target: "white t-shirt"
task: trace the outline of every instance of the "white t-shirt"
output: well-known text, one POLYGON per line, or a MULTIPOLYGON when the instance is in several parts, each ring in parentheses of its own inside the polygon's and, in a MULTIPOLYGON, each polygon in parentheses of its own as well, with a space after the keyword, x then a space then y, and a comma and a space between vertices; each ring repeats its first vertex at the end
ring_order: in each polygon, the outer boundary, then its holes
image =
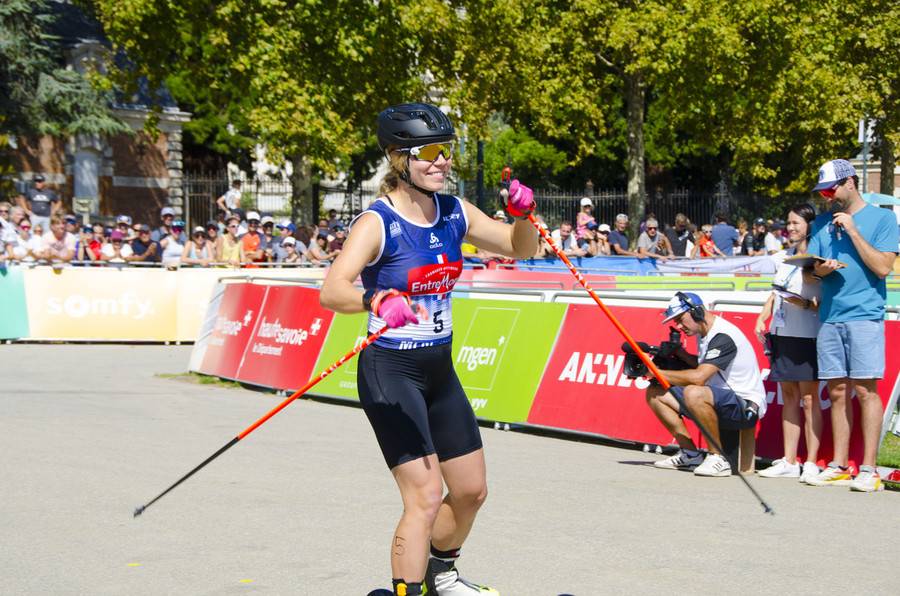
POLYGON ((233 210, 236 208, 237 202, 242 196, 241 191, 235 188, 230 188, 224 195, 224 201, 226 206, 229 210, 233 210))
MULTIPOLYGON (((789 303, 776 292, 773 304, 773 314, 770 324, 770 333, 781 336, 789 337, 812 338, 817 337, 819 328, 819 319, 817 310, 808 309, 789 303)), ((797 267, 784 263, 785 258, 794 255, 795 247, 771 255, 776 264, 776 271, 773 280, 773 287, 778 287, 812 301, 821 302, 822 294, 822 284, 807 284, 803 282, 802 268, 797 267)))
POLYGON ((712 364, 721 369, 706 382, 706 386, 729 388, 740 397, 756 403, 760 420, 764 415, 767 407, 764 387, 755 353, 749 341, 737 327, 721 317, 716 316, 714 323, 705 337, 697 336, 699 362, 712 364))
POLYGON ((771 255, 780 251, 783 249, 783 243, 780 239, 775 237, 772 233, 767 233, 765 239, 765 247, 767 254, 771 255))
POLYGON ((101 251, 101 255, 105 255, 109 259, 108 262, 119 263, 125 262, 125 258, 129 257, 133 255, 132 247, 128 243, 123 243, 120 253, 121 257, 114 257, 115 253, 112 243, 107 243, 102 246, 101 251))

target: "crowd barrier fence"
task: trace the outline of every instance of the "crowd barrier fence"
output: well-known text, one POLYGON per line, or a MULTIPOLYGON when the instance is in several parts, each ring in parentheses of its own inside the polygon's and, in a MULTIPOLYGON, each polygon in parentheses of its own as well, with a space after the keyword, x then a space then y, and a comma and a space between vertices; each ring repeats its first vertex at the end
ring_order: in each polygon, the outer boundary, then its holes
MULTIPOLYGON (((555 299, 561 294, 575 293, 536 289, 521 292, 544 297, 528 302, 508 299, 515 290, 504 288, 470 289, 464 296, 454 300, 454 340, 452 354, 455 369, 477 416, 483 420, 656 445, 673 445, 673 440, 646 406, 644 393, 649 381, 628 379, 623 373, 622 337, 596 304, 566 303, 555 299)), ((366 315, 335 315, 319 306, 317 288, 245 284, 218 285, 191 357, 192 370, 290 393, 367 336, 366 315)), ((636 340, 657 345, 668 336, 668 327, 660 325, 661 313, 672 291, 639 294, 611 291, 603 302, 636 340)), ((724 291, 702 295, 714 312, 735 324, 751 339, 756 318, 766 296, 759 293, 724 291), (744 310, 719 309, 729 300, 742 303, 744 310)), ((757 429, 757 456, 773 459, 782 456, 781 396, 776 383, 765 381, 769 410, 757 429)), ((356 362, 355 358, 317 385, 315 395, 357 401, 356 362)), ((888 350, 886 376, 877 386, 885 409, 885 428, 896 403, 900 378, 900 352, 888 350)), ((826 465, 832 452, 828 394, 822 382, 818 399, 827 416, 818 465, 826 465)), ((850 441, 851 464, 857 465, 862 453, 862 440, 857 429, 850 441)), ((886 321, 887 346, 900 341, 900 321, 886 321)), ((764 379, 768 374, 767 361, 758 342, 752 341, 764 379)), ((700 432, 688 422, 693 438, 704 445, 700 432)), ((689 339, 688 350, 696 353, 696 344, 689 339)), ((857 421, 860 408, 852 400, 857 421)), ((800 457, 806 456, 800 440, 800 457)))

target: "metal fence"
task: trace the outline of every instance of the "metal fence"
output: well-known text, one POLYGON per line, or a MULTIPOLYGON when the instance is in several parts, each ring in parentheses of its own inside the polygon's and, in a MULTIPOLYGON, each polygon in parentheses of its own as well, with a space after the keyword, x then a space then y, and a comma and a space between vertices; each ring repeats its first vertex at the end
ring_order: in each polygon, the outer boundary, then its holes
MULTIPOLYGON (((720 188, 713 191, 698 191, 684 188, 668 190, 660 189, 648 192, 645 204, 645 212, 654 212, 663 228, 672 224, 677 213, 684 213, 693 223, 700 225, 713 222, 713 213, 721 209, 732 215, 732 225, 741 217, 750 218, 763 215, 771 199, 762 196, 732 193, 720 188)), ((627 195, 625 190, 595 190, 587 196, 583 190, 578 191, 535 189, 536 213, 541 214, 551 230, 558 227, 561 221, 568 220, 574 223, 583 197, 588 196, 594 203, 592 214, 599 223, 613 224, 617 213, 627 213, 627 195)), ((183 184, 186 221, 191 225, 202 225, 205 221, 216 218, 217 208, 214 201, 230 187, 226 173, 218 175, 184 173, 183 184)), ((320 184, 314 186, 314 202, 322 215, 335 208, 340 220, 348 221, 365 209, 378 196, 378 183, 368 183, 352 189, 336 184, 320 184)), ((291 188, 289 180, 254 179, 244 182, 242 204, 245 211, 252 209, 278 217, 289 217, 291 213, 291 188)), ((484 208, 490 213, 501 207, 493 195, 494 189, 488 189, 484 208)), ((474 203, 474 184, 466 184, 466 198, 474 203)), ((453 194, 458 191, 455 179, 445 186, 444 192, 453 194)))

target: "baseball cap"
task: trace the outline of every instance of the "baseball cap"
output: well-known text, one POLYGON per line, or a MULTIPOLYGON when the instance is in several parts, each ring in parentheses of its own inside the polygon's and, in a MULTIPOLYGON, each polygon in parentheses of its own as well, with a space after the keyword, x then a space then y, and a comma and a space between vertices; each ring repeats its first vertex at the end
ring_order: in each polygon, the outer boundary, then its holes
POLYGON ((249 221, 254 221, 254 220, 258 222, 260 221, 260 216, 258 212, 254 211, 250 211, 246 213, 246 219, 249 223, 249 221))
POLYGON ((288 245, 294 245, 296 244, 296 240, 292 237, 291 238, 290 236, 285 238, 282 242, 283 244, 288 245))
POLYGON ((278 226, 275 227, 282 229, 287 229, 291 231, 292 233, 296 231, 296 229, 293 223, 289 221, 286 220, 276 225, 278 226))
POLYGON ((591 199, 587 197, 583 197, 580 202, 580 206, 584 206, 588 205, 593 206, 593 203, 591 199))
POLYGON ((139 232, 151 232, 152 230, 149 225, 143 224, 138 224, 134 226, 134 229, 139 232))
POLYGON ((753 222, 753 226, 766 225, 767 225, 767 223, 765 219, 761 218, 756 218, 753 222))
POLYGON ((772 231, 776 231, 783 230, 784 226, 779 220, 775 220, 771 226, 770 225, 770 230, 772 231))
POLYGON ((818 183, 811 191, 817 191, 829 188, 833 186, 838 182, 847 178, 857 175, 855 168, 849 161, 841 159, 836 159, 825 163, 819 170, 818 175, 818 183))
POLYGON ((124 223, 130 226, 132 223, 132 219, 130 216, 124 215, 120 215, 119 217, 118 215, 116 222, 117 224, 124 223))
POLYGON ((40 174, 36 174, 33 178, 33 181, 36 182, 41 182, 45 181, 45 177, 44 176, 40 174))
POLYGON ((173 208, 169 207, 163 207, 160 212, 160 216, 163 217, 167 215, 175 216, 175 212, 173 208))
POLYGON ((70 214, 65 216, 65 221, 68 223, 76 223, 78 222, 78 218, 76 215, 70 214))
POLYGON ((319 230, 317 234, 318 237, 322 237, 327 238, 328 236, 328 232, 325 230, 319 230))
POLYGON ((218 222, 214 220, 208 220, 205 225, 206 229, 210 229, 215 228, 217 231, 219 228, 218 222))
POLYGON ((346 230, 346 226, 342 223, 338 222, 340 223, 335 224, 332 228, 334 231, 341 230, 346 230))
POLYGON ((118 239, 120 240, 124 238, 123 233, 117 230, 113 230, 110 234, 110 240, 114 240, 118 239))
MULTIPOLYGON (((669 301, 668 306, 664 313, 665 318, 662 322, 663 325, 681 314, 690 310, 692 306, 686 302, 680 297, 676 295, 669 301)), ((702 300, 696 293, 685 292, 684 295, 688 297, 694 306, 703 306, 702 300)))
POLYGON ((264 217, 263 215, 260 222, 262 226, 263 225, 270 223, 274 225, 274 219, 273 217, 269 215, 265 215, 264 217))
POLYGON ((598 230, 600 232, 604 232, 609 233, 611 229, 609 225, 604 223, 599 225, 598 230))
POLYGON ((206 234, 206 228, 203 226, 195 226, 192 231, 192 235, 199 233, 206 234))

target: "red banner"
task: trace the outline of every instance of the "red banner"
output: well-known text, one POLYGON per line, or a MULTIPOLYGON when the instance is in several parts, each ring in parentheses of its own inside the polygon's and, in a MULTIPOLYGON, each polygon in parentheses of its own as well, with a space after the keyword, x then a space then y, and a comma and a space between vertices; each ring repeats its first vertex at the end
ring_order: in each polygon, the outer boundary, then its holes
POLYGON ((227 285, 199 372, 230 379, 239 379, 239 371, 246 347, 256 324, 268 287, 261 285, 243 283, 227 285))
POLYGON ((248 342, 239 372, 241 380, 254 384, 283 389, 297 389, 306 384, 313 375, 312 368, 316 363, 334 313, 319 306, 319 291, 312 288, 285 286, 270 286, 258 319, 248 342))
MULTIPOLYGON (((645 401, 645 390, 649 382, 643 379, 631 380, 623 375, 624 354, 621 348, 624 339, 602 311, 594 305, 570 305, 527 420, 531 424, 598 434, 613 438, 662 445, 670 443, 672 438, 652 413, 645 401)), ((656 345, 667 338, 668 327, 659 325, 662 319, 659 308, 613 307, 609 309, 634 340, 656 345)), ((699 431, 691 435, 699 437, 699 431)))
POLYGON ((295 389, 304 385, 311 377, 334 313, 319 306, 317 289, 289 286, 267 286, 247 283, 227 285, 199 372, 250 383, 282 389, 295 389))
MULTIPOLYGON (((620 347, 624 339, 600 309, 592 305, 570 305, 526 422, 537 425, 597 434, 618 439, 666 446, 674 440, 645 404, 646 381, 640 379, 633 381, 623 375, 624 355, 620 347)), ((776 382, 764 381, 769 409, 757 429, 756 456, 775 459, 783 456, 782 405, 776 382)), ((659 325, 662 317, 660 308, 610 307, 615 317, 635 340, 657 345, 668 337, 668 326, 659 325)), ((734 324, 752 341, 764 379, 768 374, 768 361, 753 331, 757 313, 729 313, 718 314, 734 324)), ((879 396, 886 408, 900 374, 900 352, 887 350, 885 379, 878 383, 879 396)), ((825 426, 818 465, 827 465, 833 450, 828 393, 823 382, 820 398, 825 426)), ((851 465, 857 465, 862 456, 862 439, 859 427, 859 407, 854 398, 853 405, 855 423, 850 445, 851 465)), ((886 345, 895 345, 900 339, 900 322, 888 321, 886 325, 886 345)), ((698 430, 688 421, 689 432, 696 442, 702 439, 698 430)), ((692 338, 687 340, 686 349, 696 354, 696 341, 692 338)), ((804 438, 800 437, 800 456, 805 456, 804 438)))

